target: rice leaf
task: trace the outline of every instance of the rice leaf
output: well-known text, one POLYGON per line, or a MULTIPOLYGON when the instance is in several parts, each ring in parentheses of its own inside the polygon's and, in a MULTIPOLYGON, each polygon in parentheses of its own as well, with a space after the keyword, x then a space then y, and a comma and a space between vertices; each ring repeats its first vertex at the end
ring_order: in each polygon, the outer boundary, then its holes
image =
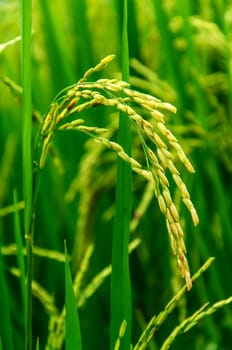
POLYGON ((65 265, 65 297, 66 317, 65 321, 66 337, 66 350, 82 350, 81 334, 79 320, 77 310, 77 306, 73 287, 71 274, 69 266, 69 259, 65 242, 65 254, 66 258, 65 265))
MULTIPOLYGON (((25 264, 23 248, 22 233, 20 227, 19 215, 18 211, 14 211, 14 235, 17 249, 16 253, 17 261, 20 272, 20 284, 23 307, 24 315, 23 313, 24 323, 25 325, 26 305, 26 285, 25 283, 26 279, 25 264)), ((15 207, 18 202, 18 196, 16 190, 14 190, 13 195, 13 199, 14 205, 15 207)))
POLYGON ((13 344, 12 340, 13 338, 12 331, 12 327, 10 315, 10 303, 9 292, 7 286, 7 282, 5 276, 4 270, 3 259, 1 251, 1 244, 0 246, 0 284, 1 288, 0 297, 0 306, 1 310, 0 315, 0 325, 1 343, 0 341, 1 346, 5 349, 13 350, 13 344))
POLYGON ((21 44, 21 64, 22 86, 22 115, 23 119, 22 124, 22 147, 23 169, 23 191, 25 204, 24 215, 24 226, 27 250, 27 294, 26 327, 26 349, 31 350, 32 348, 32 273, 32 244, 33 240, 32 233, 32 159, 31 141, 32 135, 32 113, 31 90, 31 38, 32 16, 32 0, 20 0, 21 32, 22 39, 21 44))
MULTIPOLYGON (((131 336, 131 289, 130 282, 129 261, 128 248, 130 229, 131 207, 131 167, 118 157, 117 170, 116 201, 114 227, 113 237, 112 258, 111 298, 111 349, 114 349, 120 327, 123 321, 126 321, 127 327, 125 334, 121 340, 120 348, 126 350, 130 350, 131 336)), ((123 14, 122 43, 122 77, 124 81, 129 81, 129 51, 127 31, 127 1, 124 1, 123 14)), ((120 115, 118 135, 118 142, 125 150, 129 155, 131 152, 131 138, 130 121, 128 117, 125 113, 121 112, 120 115)))
POLYGON ((39 348, 39 339, 37 339, 36 348, 36 350, 39 350, 40 346, 39 348))

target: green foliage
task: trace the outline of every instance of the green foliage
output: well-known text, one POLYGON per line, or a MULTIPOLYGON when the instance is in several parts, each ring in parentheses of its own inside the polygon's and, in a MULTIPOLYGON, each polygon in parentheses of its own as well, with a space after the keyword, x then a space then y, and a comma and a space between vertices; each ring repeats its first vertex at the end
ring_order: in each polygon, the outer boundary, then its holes
POLYGON ((22 92, 22 163, 23 169, 22 173, 23 179, 23 196, 25 205, 24 210, 24 231, 26 243, 27 255, 27 278, 26 285, 27 283, 26 294, 26 328, 25 337, 26 349, 32 350, 32 268, 33 224, 33 219, 34 215, 32 206, 33 202, 32 175, 33 177, 32 164, 32 149, 31 145, 32 141, 32 111, 31 88, 32 77, 31 74, 31 39, 32 17, 32 4, 31 0, 26 0, 24 1, 20 1, 21 35, 21 70, 22 92))
POLYGON ((73 287, 71 274, 69 266, 69 262, 66 245, 65 243, 65 254, 66 258, 65 265, 65 308, 66 312, 65 315, 66 323, 65 321, 66 339, 66 350, 72 350, 76 349, 81 350, 82 348, 81 340, 81 336, 79 320, 76 308, 76 302, 73 287))
POLYGON ((6 280, 3 262, 3 258, 1 253, 0 255, 0 281, 2 288, 0 296, 1 310, 2 310, 1 315, 1 324, 0 329, 1 333, 0 341, 1 339, 1 347, 12 349, 13 349, 12 332, 12 328, 10 312, 10 302, 9 293, 6 280))
MULTIPOLYGON (((131 289, 129 262, 128 246, 130 238, 130 224, 132 205, 132 177, 130 164, 126 163, 122 158, 118 157, 117 166, 116 194, 114 223, 112 247, 112 265, 111 288, 111 303, 110 348, 113 350, 116 342, 118 330, 124 320, 127 325, 125 333, 121 341, 120 347, 125 350, 129 350, 131 341, 132 308, 131 289)), ((129 53, 127 27, 128 18, 127 7, 127 1, 124 1, 123 7, 121 11, 123 19, 122 30, 122 78, 125 82, 129 80, 129 53)), ((130 119, 125 112, 120 111, 117 143, 122 146, 127 154, 131 156, 131 140, 132 136, 130 119)))
MULTIPOLYGON (((26 314, 26 305, 27 301, 26 299, 27 295, 26 288, 26 282, 25 284, 26 278, 26 271, 23 250, 22 232, 21 231, 19 214, 17 210, 14 213, 14 227, 15 241, 17 249, 16 258, 17 256, 17 263, 20 273, 20 282, 21 296, 23 307, 24 313, 24 317, 26 314)), ((18 201, 17 192, 14 189, 13 196, 14 206, 18 201)))
POLYGON ((232 88, 231 79, 231 1, 176 1, 128 0, 128 25, 122 15, 123 1, 86 0, 82 1, 20 1, 0 1, 0 69, 1 73, 0 122, 0 265, 1 299, 0 349, 26 348, 60 349, 69 341, 70 346, 75 346, 74 339, 78 334, 78 321, 74 331, 68 325, 65 333, 65 314, 76 316, 77 305, 83 349, 128 349, 131 342, 133 349, 210 349, 230 349, 232 321, 231 303, 230 260, 232 246, 231 195, 232 148, 231 105, 232 88), (120 303, 126 305, 129 316, 121 316, 120 303), (125 216, 116 209, 123 208, 123 203, 130 208, 125 216), (64 239, 71 254, 68 258, 63 253, 64 239), (121 166, 123 177, 116 174, 121 166), (215 257, 214 264, 207 270, 212 261, 211 256, 215 257), (125 221, 125 234, 120 228, 125 221), (118 320, 110 325, 111 317, 118 320), (66 266, 66 284, 63 272, 66 266), (126 42, 128 35, 129 53, 126 42), (116 302, 117 287, 119 298, 116 302), (33 12, 31 35, 31 16, 33 12), (121 36, 123 26, 124 40, 121 36))

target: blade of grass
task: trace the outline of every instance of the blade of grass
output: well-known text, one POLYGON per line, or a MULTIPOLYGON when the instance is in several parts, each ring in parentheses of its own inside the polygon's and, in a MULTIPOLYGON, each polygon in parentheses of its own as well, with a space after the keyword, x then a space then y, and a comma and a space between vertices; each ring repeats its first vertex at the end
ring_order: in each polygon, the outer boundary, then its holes
POLYGON ((25 345, 27 350, 32 350, 32 268, 32 244, 33 240, 32 233, 32 159, 31 146, 32 124, 32 114, 31 91, 31 35, 32 13, 32 4, 31 0, 21 0, 20 3, 21 29, 21 34, 22 38, 21 45, 21 64, 22 86, 22 118, 23 116, 22 125, 22 147, 23 169, 23 191, 25 204, 24 217, 24 231, 26 240, 27 256, 27 294, 26 327, 26 338, 25 345))
MULTIPOLYGON (((110 327, 111 345, 111 350, 113 350, 116 342, 121 324, 125 320, 127 324, 127 328, 125 334, 121 340, 120 348, 126 350, 130 350, 131 336, 131 292, 129 266, 128 245, 129 242, 131 209, 131 171, 130 166, 120 159, 118 159, 117 170, 116 199, 113 239, 112 254, 112 267, 111 290, 111 323, 110 327)), ((122 77, 124 81, 129 81, 129 49, 127 31, 127 1, 124 1, 123 16, 122 41, 122 77)), ((120 113, 118 137, 118 143, 122 146, 129 155, 131 151, 131 138, 130 121, 127 115, 120 113)))
POLYGON ((39 350, 39 339, 37 339, 36 348, 36 350, 39 350))
POLYGON ((0 297, 0 306, 1 310, 0 317, 0 328, 1 340, 0 345, 5 349, 13 350, 12 333, 11 321, 10 316, 10 305, 9 292, 7 286, 7 284, 4 271, 3 258, 1 251, 1 243, 0 246, 0 284, 1 288, 0 297))
POLYGON ((82 350, 81 334, 79 320, 77 311, 77 307, 73 287, 71 274, 69 266, 69 260, 66 246, 65 242, 65 258, 66 256, 65 265, 65 298, 66 316, 65 323, 66 335, 65 340, 66 338, 66 350, 82 350))
POLYGON ((31 143, 32 117, 31 90, 31 63, 30 59, 31 41, 31 0, 21 0, 21 13, 22 37, 21 60, 22 88, 23 88, 22 103, 23 129, 22 131, 23 133, 22 149, 23 153, 23 183, 25 202, 25 208, 24 221, 25 231, 29 232, 31 222, 32 210, 32 166, 31 143))
MULTIPOLYGON (((17 249, 16 258, 17 256, 17 261, 20 272, 20 283, 21 291, 23 306, 23 310, 24 312, 23 317, 25 317, 26 313, 26 286, 25 282, 26 280, 25 267, 25 263, 23 250, 22 233, 20 227, 19 215, 18 211, 14 211, 14 235, 17 249)), ((15 207, 18 202, 18 196, 16 191, 14 188, 13 196, 13 200, 15 207)), ((25 325, 25 321, 24 319, 24 323, 25 325)))

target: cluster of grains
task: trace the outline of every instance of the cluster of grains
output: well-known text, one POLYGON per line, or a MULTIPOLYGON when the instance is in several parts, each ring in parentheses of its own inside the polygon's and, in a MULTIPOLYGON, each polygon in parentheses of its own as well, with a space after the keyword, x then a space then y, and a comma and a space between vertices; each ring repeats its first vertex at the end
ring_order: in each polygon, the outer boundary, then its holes
POLYGON ((130 89, 129 84, 123 81, 115 79, 101 79, 94 82, 86 82, 87 78, 93 73, 101 69, 115 57, 112 55, 106 57, 95 67, 87 71, 82 79, 75 85, 66 90, 65 94, 57 97, 53 103, 44 120, 41 129, 41 134, 43 138, 43 143, 42 152, 40 160, 41 169, 44 165, 49 146, 56 130, 66 130, 71 129, 86 133, 91 136, 98 142, 117 153, 117 155, 130 164, 132 169, 141 176, 151 183, 161 211, 164 214, 173 252, 177 257, 179 268, 186 281, 188 290, 191 288, 191 281, 188 263, 186 257, 186 250, 184 240, 184 234, 181 226, 178 212, 171 195, 169 188, 169 184, 167 173, 170 173, 175 183, 181 194, 182 200, 189 211, 191 215, 194 225, 198 225, 198 217, 195 209, 191 201, 189 193, 184 183, 176 166, 176 160, 182 163, 189 172, 193 173, 194 169, 176 138, 166 126, 163 111, 175 113, 177 109, 169 103, 163 102, 152 96, 130 89), (84 125, 84 120, 80 118, 66 122, 67 118, 88 109, 93 108, 100 105, 110 107, 127 114, 139 135, 145 154, 147 165, 145 169, 135 158, 129 156, 119 144, 110 140, 109 137, 103 136, 107 129, 84 125), (147 145, 146 140, 149 140, 150 147, 147 145), (145 120, 145 116, 150 117, 145 120))

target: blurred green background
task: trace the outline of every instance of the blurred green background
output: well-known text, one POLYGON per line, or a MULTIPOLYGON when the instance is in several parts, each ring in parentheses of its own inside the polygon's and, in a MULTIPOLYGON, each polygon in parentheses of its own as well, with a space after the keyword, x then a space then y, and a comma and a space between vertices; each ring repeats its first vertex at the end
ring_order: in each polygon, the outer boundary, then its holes
MULTIPOLYGON (((129 0, 128 30, 131 64, 131 86, 177 106, 177 114, 167 119, 168 126, 178 138, 194 165, 197 174, 189 175, 183 170, 183 175, 200 218, 200 225, 195 228, 184 208, 179 208, 185 230, 189 264, 193 274, 211 255, 216 258, 214 264, 200 279, 157 333, 149 349, 158 349, 173 327, 207 301, 212 303, 232 295, 231 265, 232 251, 232 212, 231 207, 232 181, 232 2, 228 0, 164 0, 129 0)), ((86 137, 72 132, 56 135, 53 145, 55 154, 49 156, 41 177, 37 206, 37 214, 35 230, 35 245, 47 249, 63 252, 63 243, 66 238, 69 252, 73 251, 73 269, 78 268, 83 253, 89 242, 94 242, 95 247, 86 276, 86 283, 111 261, 112 220, 114 211, 116 157, 108 152, 100 153, 94 164, 86 170, 84 163, 94 145, 85 146, 86 137), (66 194, 72 181, 78 172, 80 187, 72 200, 68 202, 66 194), (74 246, 78 239, 78 249, 74 246)), ((120 77, 121 33, 122 18, 120 0, 76 0, 56 1, 41 0, 33 2, 32 67, 33 109, 44 115, 57 93, 65 87, 78 81, 87 70, 108 54, 116 54, 116 59, 100 73, 94 75, 91 79, 120 77)), ((6 84, 6 77, 20 86, 20 41, 4 46, 3 44, 20 35, 19 22, 19 3, 12 0, 1 0, 0 6, 0 156, 0 245, 5 248, 14 243, 13 213, 8 214, 3 210, 13 203, 13 188, 17 189, 19 201, 22 201, 21 102, 20 94, 6 84)), ((153 198, 133 235, 141 238, 141 244, 131 255, 131 272, 133 303, 133 343, 137 340, 146 322, 155 314, 162 310, 172 296, 183 284, 173 259, 163 217, 160 213, 155 199, 153 198)), ((199 324, 188 333, 178 338, 173 344, 172 349, 230 349, 232 341, 232 306, 227 306, 199 324)), ((109 349, 109 278, 99 289, 80 310, 80 318, 84 349, 109 349)), ((7 295, 9 308, 0 317, 2 341, 4 345, 4 326, 10 327, 14 346, 23 349, 22 303, 18 278, 11 275, 11 267, 18 265, 14 254, 7 255, 3 248, 2 271, 4 283, 0 299, 2 305, 7 295)), ((35 280, 54 296, 58 308, 64 304, 64 267, 62 263, 35 256, 34 269, 35 280)), ((42 350, 47 342, 48 315, 36 297, 33 302, 33 326, 34 338, 39 337, 42 350)), ((104 126, 118 117, 101 108, 84 115, 92 125, 104 126)), ((135 175, 133 179, 133 208, 139 205, 145 188, 144 182, 135 175)), ((38 128, 38 122, 34 119, 34 136, 38 128)), ((178 192, 174 197, 178 205, 179 201, 178 192)))

